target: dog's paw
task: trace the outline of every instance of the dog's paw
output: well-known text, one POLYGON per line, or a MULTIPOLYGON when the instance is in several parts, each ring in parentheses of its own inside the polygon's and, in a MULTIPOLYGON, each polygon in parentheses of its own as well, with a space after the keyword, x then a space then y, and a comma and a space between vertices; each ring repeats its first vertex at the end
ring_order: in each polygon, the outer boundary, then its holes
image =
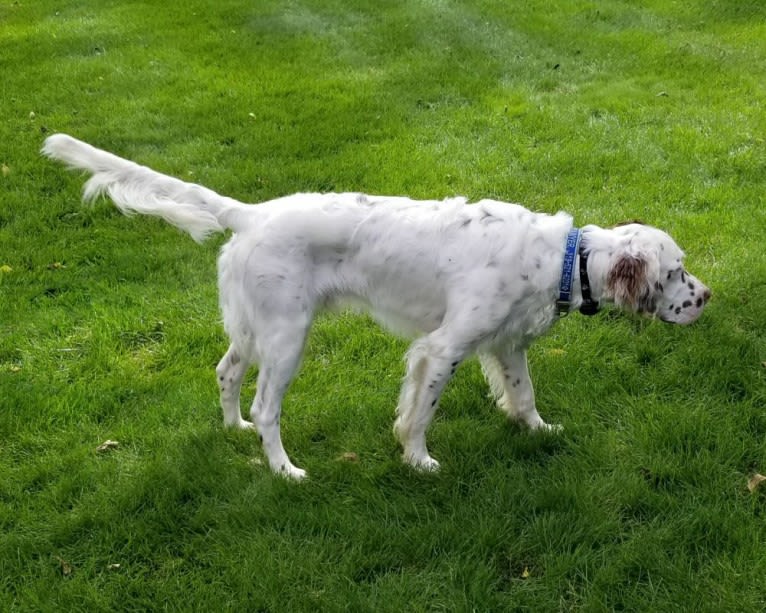
POLYGON ((286 478, 296 481, 300 481, 304 480, 307 476, 307 472, 291 464, 283 464, 276 472, 278 474, 286 478))
POLYGON ((423 457, 415 457, 411 456, 404 456, 404 461, 418 471, 426 473, 429 472, 437 472, 440 468, 439 462, 433 458, 427 455, 423 457))
POLYGON ((255 430, 255 425, 251 422, 241 418, 236 421, 230 422, 224 422, 224 427, 228 428, 240 430, 255 430))
POLYGON ((554 434, 558 434, 562 433, 564 429, 561 424, 550 424, 543 422, 533 430, 554 434))

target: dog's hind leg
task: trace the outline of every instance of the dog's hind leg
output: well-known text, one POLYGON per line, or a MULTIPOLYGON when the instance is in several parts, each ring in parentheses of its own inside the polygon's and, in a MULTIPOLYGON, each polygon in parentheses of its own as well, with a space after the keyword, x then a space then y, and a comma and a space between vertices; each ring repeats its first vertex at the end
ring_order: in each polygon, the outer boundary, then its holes
POLYGON ((237 350, 232 343, 216 368, 220 394, 220 400, 223 411, 224 426, 242 429, 254 427, 252 423, 242 418, 240 407, 240 392, 243 379, 250 363, 237 350))
POLYGON ((280 422, 282 399, 300 363, 306 337, 311 321, 307 308, 299 314, 286 312, 269 319, 269 327, 260 326, 258 342, 260 362, 256 396, 251 409, 251 418, 261 437, 264 450, 270 466, 273 471, 298 480, 306 476, 305 471, 293 465, 287 455, 281 441, 280 422))
POLYGON ((394 431, 404 450, 403 457, 404 461, 421 470, 431 471, 439 469, 439 463, 429 455, 426 444, 425 433, 434 415, 438 401, 442 391, 466 353, 466 349, 448 341, 445 330, 440 329, 413 343, 407 355, 407 371, 400 396, 394 431))

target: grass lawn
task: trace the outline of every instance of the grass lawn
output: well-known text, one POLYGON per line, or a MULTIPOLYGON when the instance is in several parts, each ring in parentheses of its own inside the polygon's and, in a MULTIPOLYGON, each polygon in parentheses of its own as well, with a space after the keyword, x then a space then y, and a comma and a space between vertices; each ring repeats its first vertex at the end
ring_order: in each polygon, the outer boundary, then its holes
MULTIPOLYGON (((0 611, 198 610, 203 611, 754 611, 766 608, 766 485, 750 493, 747 480, 766 469, 766 6, 757 0, 451 1, 271 0, 245 1, 0 1, 0 611), (155 219, 122 217, 110 204, 80 205, 82 179, 37 155, 45 135, 58 130, 161 170, 251 203, 298 191, 358 191, 432 198, 458 194, 520 202, 538 211, 569 210, 579 226, 638 218, 669 231, 687 252, 688 268, 713 289, 714 298, 698 323, 682 328, 608 312, 593 318, 569 317, 530 350, 531 369, 542 416, 565 426, 562 435, 534 435, 506 422, 493 407, 476 362, 462 365, 443 398, 428 438, 443 471, 423 476, 403 466, 391 428, 407 343, 384 333, 367 318, 346 314, 317 320, 301 372, 286 398, 282 433, 289 455, 311 478, 297 485, 269 473, 255 435, 223 430, 213 367, 227 347, 217 312, 215 262, 222 236, 201 246, 155 219), (107 439, 120 442, 116 449, 96 451, 107 439)), ((255 393, 252 372, 245 393, 255 393)))

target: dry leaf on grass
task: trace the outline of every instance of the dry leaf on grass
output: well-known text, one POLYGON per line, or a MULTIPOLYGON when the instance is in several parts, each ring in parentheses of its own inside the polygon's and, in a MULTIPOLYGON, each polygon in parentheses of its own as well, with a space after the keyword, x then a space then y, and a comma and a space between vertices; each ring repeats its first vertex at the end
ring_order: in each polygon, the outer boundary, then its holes
POLYGON ((525 567, 521 575, 521 579, 525 579, 529 578, 531 574, 528 567, 525 567))
POLYGON ((1 170, 3 176, 5 177, 9 176, 10 172, 10 168, 5 164, 2 164, 2 166, 0 166, 0 172, 1 170))
POLYGON ((756 473, 749 480, 747 484, 748 489, 752 494, 756 490, 763 481, 766 481, 766 476, 756 473))
POLYGON ((358 462, 359 458, 357 454, 353 452, 346 452, 337 458, 339 461, 354 462, 358 462))
POLYGON ((100 453, 104 453, 119 448, 119 442, 111 440, 107 440, 97 447, 96 451, 100 453))
POLYGON ((70 563, 62 558, 58 557, 57 559, 59 566, 61 572, 64 577, 67 577, 71 575, 73 571, 73 569, 70 563))
POLYGON ((12 267, 6 264, 0 266, 0 273, 4 273, 5 274, 9 273, 13 271, 12 267))

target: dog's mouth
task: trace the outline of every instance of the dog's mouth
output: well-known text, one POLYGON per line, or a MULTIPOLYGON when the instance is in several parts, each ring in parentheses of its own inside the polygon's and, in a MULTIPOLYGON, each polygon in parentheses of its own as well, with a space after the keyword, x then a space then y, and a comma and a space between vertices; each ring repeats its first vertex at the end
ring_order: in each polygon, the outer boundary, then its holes
POLYGON ((680 325, 688 325, 694 323, 701 315, 704 309, 704 303, 699 307, 694 307, 690 309, 686 309, 679 312, 672 312, 668 315, 664 315, 661 313, 655 316, 662 321, 669 324, 680 325))

